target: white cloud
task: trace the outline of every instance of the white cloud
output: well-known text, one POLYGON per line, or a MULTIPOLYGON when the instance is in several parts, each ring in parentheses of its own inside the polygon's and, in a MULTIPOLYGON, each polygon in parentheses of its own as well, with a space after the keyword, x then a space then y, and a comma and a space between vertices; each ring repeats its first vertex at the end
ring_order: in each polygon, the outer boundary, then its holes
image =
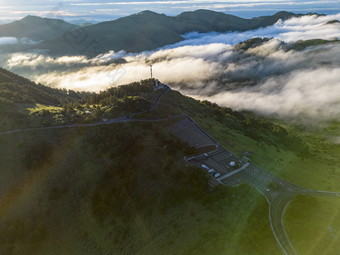
POLYGON ((17 44, 18 42, 17 38, 13 37, 0 37, 0 45, 10 45, 17 44))
MULTIPOLYGON (((138 80, 144 79, 149 77, 149 63, 153 63, 154 73, 161 81, 168 83, 172 82, 179 83, 191 83, 194 81, 212 78, 220 71, 221 66, 217 63, 206 60, 216 55, 212 52, 202 51, 203 47, 199 46, 195 48, 185 47, 188 51, 182 48, 171 50, 164 50, 151 54, 125 55, 127 63, 123 64, 117 64, 113 63, 108 65, 106 61, 114 59, 116 54, 112 52, 108 54, 101 55, 96 58, 88 60, 81 57, 66 57, 54 59, 41 56, 33 57, 31 62, 26 60, 31 56, 13 56, 8 62, 8 66, 12 68, 19 66, 42 67, 43 62, 45 66, 49 64, 54 66, 60 63, 64 63, 73 64, 85 62, 92 65, 73 72, 64 71, 62 72, 51 72, 46 74, 38 75, 34 78, 37 82, 60 88, 67 88, 79 90, 95 91, 99 91, 115 85, 128 83, 138 80), (198 50, 202 52, 200 56, 198 50), (104 62, 107 65, 103 66, 104 62), (115 76, 118 75, 119 79, 115 76)), ((214 53, 222 51, 214 48, 219 45, 211 45, 207 48, 213 49, 214 53)), ((230 46, 221 45, 226 48, 230 46)))
POLYGON ((340 114, 340 67, 338 68, 321 68, 317 70, 300 70, 288 75, 268 79, 267 81, 252 88, 243 88, 228 92, 222 92, 210 97, 197 97, 201 99, 208 99, 221 105, 230 107, 236 110, 245 110, 254 111, 262 114, 284 118, 297 118, 318 121, 323 121, 332 118, 339 118, 340 114))
POLYGON ((250 31, 227 33, 218 33, 214 32, 210 33, 202 33, 192 32, 184 35, 185 40, 175 44, 164 47, 167 48, 174 48, 187 45, 204 45, 214 43, 221 43, 234 45, 254 37, 272 37, 287 42, 295 42, 299 40, 319 39, 323 39, 327 40, 332 39, 340 39, 340 23, 326 24, 328 22, 334 20, 340 20, 340 14, 335 15, 321 16, 313 15, 294 18, 284 21, 280 21, 271 26, 250 31))

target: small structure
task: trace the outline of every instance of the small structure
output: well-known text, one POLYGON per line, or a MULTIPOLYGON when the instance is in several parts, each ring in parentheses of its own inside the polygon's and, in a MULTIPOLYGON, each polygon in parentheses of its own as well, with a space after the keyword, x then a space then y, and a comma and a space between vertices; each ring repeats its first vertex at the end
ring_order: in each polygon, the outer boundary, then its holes
POLYGON ((209 171, 210 170, 207 166, 203 164, 201 167, 209 171))
POLYGON ((242 151, 242 160, 247 161, 245 162, 250 162, 251 160, 252 153, 244 151, 243 153, 242 151))
POLYGON ((156 91, 162 89, 164 89, 165 86, 160 81, 156 79, 155 82, 154 89, 153 87, 154 91, 156 91))
POLYGON ((219 173, 217 173, 213 176, 216 178, 220 177, 222 175, 219 173))

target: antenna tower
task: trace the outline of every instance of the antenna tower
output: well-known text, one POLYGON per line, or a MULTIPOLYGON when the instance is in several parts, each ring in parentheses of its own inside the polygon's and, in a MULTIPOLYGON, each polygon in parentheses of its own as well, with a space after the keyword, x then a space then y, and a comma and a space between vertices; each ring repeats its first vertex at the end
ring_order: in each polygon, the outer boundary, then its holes
POLYGON ((151 79, 153 78, 153 74, 152 65, 150 65, 151 79))

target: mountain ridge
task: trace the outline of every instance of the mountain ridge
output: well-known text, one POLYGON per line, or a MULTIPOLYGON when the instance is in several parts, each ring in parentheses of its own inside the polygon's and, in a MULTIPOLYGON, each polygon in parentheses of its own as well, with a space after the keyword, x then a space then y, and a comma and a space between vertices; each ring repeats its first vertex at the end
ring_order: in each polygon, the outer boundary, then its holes
POLYGON ((43 18, 38 16, 28 15, 22 19, 17 21, 2 25, 0 25, 0 37, 5 37, 28 38, 34 41, 41 41, 49 39, 55 37, 78 27, 78 26, 68 23, 60 19, 43 18))
POLYGON ((182 35, 189 32, 214 32, 243 31, 250 30, 275 24, 279 20, 301 15, 287 12, 280 12, 272 16, 266 16, 250 19, 244 19, 228 14, 206 10, 199 10, 191 12, 185 12, 175 16, 168 16, 150 11, 145 11, 118 19, 104 22, 76 29, 71 33, 67 33, 34 46, 32 49, 48 50, 51 55, 86 55, 92 57, 110 50, 119 51, 123 50, 127 52, 136 53, 155 49, 182 41, 183 39, 182 35))

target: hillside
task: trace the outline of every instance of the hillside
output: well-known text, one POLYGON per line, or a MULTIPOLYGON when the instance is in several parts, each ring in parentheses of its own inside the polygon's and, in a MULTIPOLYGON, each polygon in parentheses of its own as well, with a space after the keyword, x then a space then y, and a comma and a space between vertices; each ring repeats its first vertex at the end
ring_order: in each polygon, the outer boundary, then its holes
MULTIPOLYGON (((0 135, 0 160, 7 163, 0 165, 1 198, 0 203, 0 243, 0 254, 85 254, 123 254, 150 254, 157 251, 161 254, 205 254, 209 251, 220 254, 225 251, 225 245, 233 246, 237 255, 255 248, 251 246, 238 249, 239 245, 253 237, 243 229, 253 226, 256 216, 252 216, 253 211, 259 214, 266 210, 265 201, 249 187, 244 186, 236 188, 220 187, 212 191, 208 184, 209 176, 195 167, 188 167, 183 159, 184 156, 194 154, 195 150, 173 136, 167 130, 173 121, 151 123, 130 123, 86 128, 58 129, 25 132, 14 135, 0 135), (242 211, 243 204, 247 204, 248 210, 242 211), (234 237, 235 233, 239 234, 238 241, 234 237)), ((91 112, 88 121, 94 122, 101 118, 127 114, 149 108, 159 93, 152 90, 153 81, 148 80, 115 88, 92 96, 87 99, 67 104, 62 108, 51 108, 46 105, 27 105, 28 116, 38 126, 54 119, 49 125, 56 125, 65 123, 82 123, 85 109, 91 112)), ((256 236, 262 240, 266 250, 272 254, 280 254, 268 226, 256 236)), ((180 107, 191 106, 203 112, 215 112, 209 104, 193 101, 175 92, 172 96, 182 101, 180 107)), ((6 71, 2 71, 9 81, 20 86, 20 78, 6 71)), ((21 128, 26 123, 13 121, 13 128, 21 128)), ((0 111, 0 117, 10 119, 16 116, 9 116, 0 111)), ((261 221, 269 223, 264 212, 261 221)), ((161 114, 169 114, 163 108, 162 104, 161 114)), ((39 89, 38 85, 31 84, 34 88, 39 89)))
MULTIPOLYGON (((187 165, 183 158, 200 152, 173 136, 168 128, 179 120, 170 119, 162 121, 130 122, 95 126, 37 130, 0 135, 0 203, 0 254, 32 254, 36 255, 55 254, 61 255, 78 254, 155 254, 207 255, 282 254, 269 227, 267 202, 263 196, 250 186, 227 187, 222 185, 212 188, 208 185, 210 176, 201 169, 187 165)), ((176 91, 171 91, 163 95, 155 111, 148 112, 161 91, 153 91, 154 80, 144 80, 95 94, 76 95, 82 99, 64 101, 62 107, 53 104, 53 100, 47 99, 38 103, 23 104, 20 100, 13 102, 16 107, 11 112, 21 109, 29 120, 13 121, 17 117, 0 111, 0 117, 11 121, 13 129, 32 126, 45 127, 74 123, 95 123, 105 118, 113 118, 146 110, 146 112, 135 117, 152 119, 184 114, 188 114, 201 126, 223 145, 238 155, 243 151, 251 152, 254 163, 300 185, 323 190, 330 188, 334 190, 340 189, 340 185, 335 177, 340 171, 338 154, 340 150, 338 145, 329 144, 314 136, 310 139, 301 129, 251 114, 220 107, 207 101, 198 101, 182 95, 176 91), (320 166, 329 165, 320 173, 320 166)), ((32 83, 2 69, 1 78, 12 85, 7 90, 25 85, 26 89, 22 96, 34 89, 42 93, 49 88, 32 83)), ((50 90, 50 94, 62 99, 67 96, 62 91, 50 90)), ((335 211, 331 204, 324 210, 335 211)), ((323 230, 319 227, 315 229, 321 234, 323 230)), ((320 214, 312 216, 321 219, 320 214)), ((0 97, 5 95, 0 90, 0 97)))
POLYGON ((70 100, 81 99, 81 93, 76 93, 72 91, 54 89, 44 86, 40 84, 38 85, 31 81, 23 77, 17 75, 2 68, 0 68, 0 105, 5 106, 11 105, 19 103, 32 103, 48 105, 60 105, 63 100, 70 100))
POLYGON ((4 69, 0 68, 0 113, 1 117, 0 122, 1 130, 5 130, 17 128, 22 126, 27 127, 39 125, 42 123, 36 123, 35 119, 30 117, 29 110, 27 109, 34 108, 37 104, 45 107, 59 107, 62 105, 88 98, 91 94, 75 92, 70 90, 65 90, 55 89, 38 84, 35 83, 27 79, 17 75, 4 69))
POLYGON ((183 34, 188 32, 197 31, 202 33, 214 31, 216 32, 237 31, 243 31, 255 29, 262 27, 266 27, 274 24, 280 19, 284 20, 285 19, 299 15, 289 12, 279 12, 271 16, 263 16, 255 18, 249 19, 245 19, 232 15, 206 10, 199 10, 192 12, 185 12, 173 18, 182 25, 180 27, 180 32, 183 34))
MULTIPOLYGON (((312 39, 310 40, 300 40, 296 42, 289 43, 281 42, 280 43, 281 48, 286 51, 294 50, 295 51, 302 51, 310 47, 315 47, 325 45, 335 45, 339 44, 340 40, 330 40, 316 39, 312 39)), ((246 52, 249 49, 258 47, 262 45, 263 45, 272 39, 273 38, 264 38, 254 37, 256 38, 249 39, 238 44, 234 47, 235 50, 240 51, 246 52)))
POLYGON ((163 14, 159 14, 149 11, 144 11, 140 13, 114 20, 89 26, 75 30, 74 34, 78 35, 77 38, 70 36, 63 36, 41 43, 33 48, 49 50, 51 54, 60 55, 70 54, 69 55, 83 54, 91 56, 111 50, 117 51, 124 50, 128 52, 141 52, 147 50, 151 50, 183 40, 182 35, 185 33, 194 31, 201 32, 206 32, 215 31, 219 32, 236 31, 243 31, 272 25, 280 19, 285 19, 296 15, 292 13, 285 12, 281 12, 274 15, 250 19, 243 19, 235 16, 217 12, 205 10, 200 10, 192 12, 186 12, 174 17, 169 17, 163 14))
POLYGON ((65 33, 73 29, 77 28, 77 26, 68 23, 62 20, 57 19, 43 18, 35 16, 28 16, 20 20, 6 24, 0 26, 0 37, 6 37, 27 38, 33 41, 37 42, 42 41, 56 37, 65 33))

